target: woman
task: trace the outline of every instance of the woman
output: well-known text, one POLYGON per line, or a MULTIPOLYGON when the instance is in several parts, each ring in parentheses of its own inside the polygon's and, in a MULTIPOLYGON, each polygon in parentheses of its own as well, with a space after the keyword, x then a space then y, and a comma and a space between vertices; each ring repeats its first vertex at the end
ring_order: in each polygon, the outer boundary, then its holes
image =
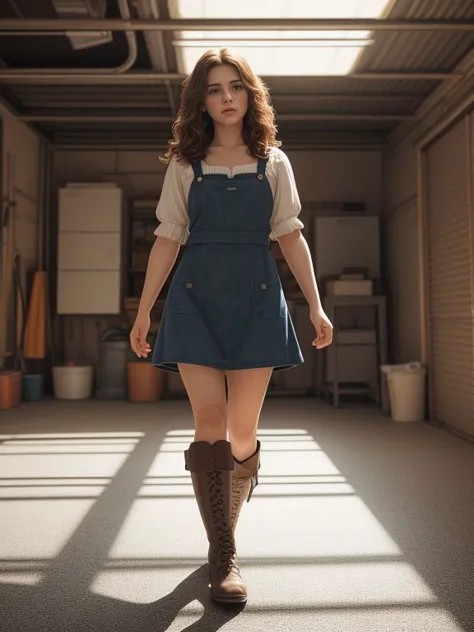
POLYGON ((141 358, 152 352, 146 340, 150 322, 150 311, 172 268, 181 245, 188 244, 170 285, 151 362, 167 371, 179 372, 190 400, 195 423, 195 437, 185 454, 185 467, 191 474, 194 491, 209 541, 209 563, 211 595, 218 602, 237 603, 248 599, 237 562, 234 534, 238 517, 245 499, 249 500, 258 481, 260 449, 257 430, 261 409, 272 372, 300 365, 303 360, 282 290, 277 268, 268 246, 269 239, 277 241, 310 307, 310 317, 316 333, 313 343, 319 350, 332 342, 332 325, 322 310, 308 246, 301 233, 302 223, 297 217, 301 207, 290 163, 278 146, 274 116, 267 89, 246 62, 225 50, 205 52, 184 84, 180 107, 165 160, 169 163, 157 211, 157 238, 151 252, 137 317, 130 336, 132 349, 141 358))

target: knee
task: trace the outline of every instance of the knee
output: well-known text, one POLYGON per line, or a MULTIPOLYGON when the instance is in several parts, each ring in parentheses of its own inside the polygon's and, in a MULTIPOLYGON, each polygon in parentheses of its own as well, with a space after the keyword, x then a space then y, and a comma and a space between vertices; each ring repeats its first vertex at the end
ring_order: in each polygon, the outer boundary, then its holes
POLYGON ((240 424, 229 423, 229 433, 231 440, 234 444, 239 444, 243 446, 251 445, 255 442, 257 434, 255 427, 250 427, 240 424))
POLYGON ((226 427, 226 410, 225 405, 213 404, 200 406, 194 413, 195 423, 197 427, 217 428, 226 427))

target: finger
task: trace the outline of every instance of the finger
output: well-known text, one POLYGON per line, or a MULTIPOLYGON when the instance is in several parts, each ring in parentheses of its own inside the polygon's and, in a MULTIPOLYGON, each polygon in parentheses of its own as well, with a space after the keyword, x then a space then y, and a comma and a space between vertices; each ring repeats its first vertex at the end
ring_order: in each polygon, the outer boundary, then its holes
POLYGON ((151 352, 151 348, 147 341, 146 340, 142 340, 139 347, 140 353, 143 356, 147 357, 150 352, 151 352))
POLYGON ((318 338, 316 338, 313 342, 314 346, 318 349, 324 348, 330 344, 330 341, 323 335, 322 337, 318 338))

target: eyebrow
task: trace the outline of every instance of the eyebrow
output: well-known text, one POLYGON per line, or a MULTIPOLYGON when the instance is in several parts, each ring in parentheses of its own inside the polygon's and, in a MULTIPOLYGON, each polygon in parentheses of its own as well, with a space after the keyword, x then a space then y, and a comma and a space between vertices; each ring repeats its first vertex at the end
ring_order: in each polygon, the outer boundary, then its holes
MULTIPOLYGON (((238 80, 233 80, 228 83, 232 84, 237 83, 241 83, 241 79, 236 79, 238 80)), ((215 83, 211 84, 208 84, 208 87, 218 86, 222 85, 219 83, 215 83)))

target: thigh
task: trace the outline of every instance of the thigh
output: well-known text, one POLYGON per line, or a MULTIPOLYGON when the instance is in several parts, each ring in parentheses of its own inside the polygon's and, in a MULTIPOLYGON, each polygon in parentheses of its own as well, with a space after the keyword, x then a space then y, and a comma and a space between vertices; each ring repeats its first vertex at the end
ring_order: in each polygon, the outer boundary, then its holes
POLYGON ((181 377, 190 401, 191 406, 196 424, 200 422, 217 422, 225 419, 226 409, 225 371, 204 366, 184 363, 179 363, 178 366, 181 377))
POLYGON ((226 372, 228 390, 227 413, 227 420, 230 437, 238 437, 248 435, 256 431, 267 388, 273 371, 273 367, 265 367, 256 369, 234 370, 226 372))

